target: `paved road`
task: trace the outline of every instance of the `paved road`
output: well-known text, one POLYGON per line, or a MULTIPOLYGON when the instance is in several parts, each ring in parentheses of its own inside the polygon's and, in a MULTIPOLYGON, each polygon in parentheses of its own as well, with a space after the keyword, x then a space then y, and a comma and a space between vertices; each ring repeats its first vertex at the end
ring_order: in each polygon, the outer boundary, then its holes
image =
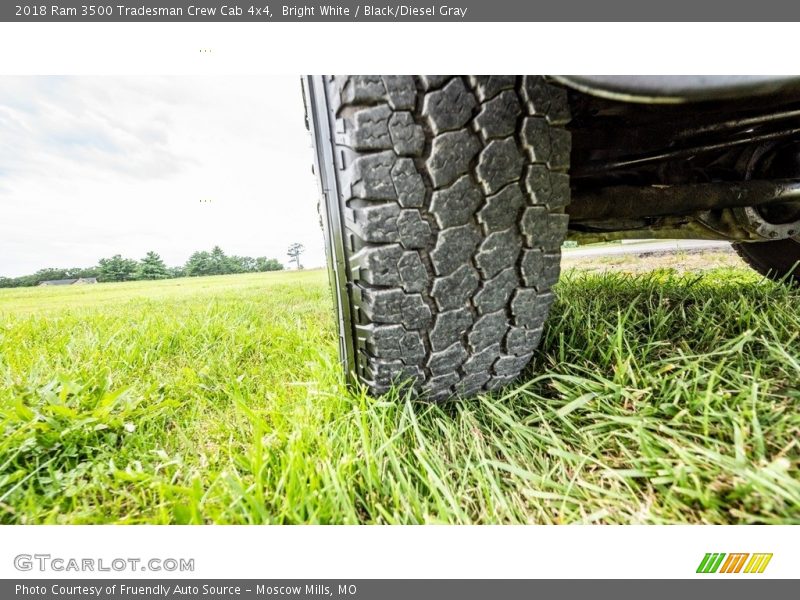
POLYGON ((635 243, 625 243, 617 245, 608 245, 593 247, 571 248, 563 249, 562 258, 577 258, 627 254, 656 253, 669 253, 678 251, 723 250, 730 248, 730 242, 711 240, 671 240, 667 241, 658 241, 635 243))

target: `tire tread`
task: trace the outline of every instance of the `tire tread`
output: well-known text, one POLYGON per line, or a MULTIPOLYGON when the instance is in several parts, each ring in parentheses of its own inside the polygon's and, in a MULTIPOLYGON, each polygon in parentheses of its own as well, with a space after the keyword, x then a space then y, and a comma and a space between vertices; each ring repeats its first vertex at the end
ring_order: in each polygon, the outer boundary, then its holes
POLYGON ((406 383, 428 399, 437 400, 498 389, 515 379, 528 364, 539 341, 553 295, 551 289, 559 276, 560 246, 566 234, 567 218, 563 211, 569 200, 570 133, 564 128, 570 117, 565 91, 538 76, 339 76, 326 79, 329 108, 336 127, 333 138, 351 284, 349 289, 356 343, 356 377, 375 394, 385 393, 393 385, 406 383))

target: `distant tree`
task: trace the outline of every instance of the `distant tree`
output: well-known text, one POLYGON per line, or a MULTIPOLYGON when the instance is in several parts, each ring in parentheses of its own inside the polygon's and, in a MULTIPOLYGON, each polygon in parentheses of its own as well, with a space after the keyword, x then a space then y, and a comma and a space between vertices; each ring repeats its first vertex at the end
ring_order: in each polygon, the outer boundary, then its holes
POLYGON ((160 255, 155 252, 150 251, 140 262, 137 274, 138 279, 152 280, 169 278, 169 274, 166 266, 160 255))
POLYGON ((185 264, 185 275, 192 276, 216 275, 276 270, 282 270, 284 266, 276 260, 264 257, 254 258, 247 256, 227 255, 219 246, 215 246, 210 252, 202 251, 195 252, 185 264))
POLYGON ((187 273, 185 267, 181 266, 175 266, 173 267, 168 267, 168 276, 171 278, 179 278, 186 277, 187 273))
POLYGON ((257 257, 255 260, 255 271, 262 272, 282 270, 285 268, 277 259, 262 257, 257 257))
MULTIPOLYGON (((98 266, 70 268, 48 268, 42 269, 33 274, 13 278, 0 276, 0 288, 35 286, 45 280, 70 279, 96 277, 101 281, 109 282, 135 280, 139 279, 150 280, 191 276, 202 276, 235 273, 262 272, 284 270, 284 265, 275 258, 226 255, 218 245, 209 251, 199 251, 192 254, 184 266, 167 267, 158 253, 151 251, 140 261, 127 259, 118 254, 108 258, 100 259, 98 266)), ((293 257, 300 269, 299 256, 304 250, 302 244, 292 244, 290 251, 297 252, 297 256, 293 257)))
POLYGON ((236 255, 228 257, 228 261, 230 269, 229 272, 234 273, 242 273, 255 272, 257 269, 256 259, 246 256, 234 256, 236 255))
POLYGON ((138 268, 138 263, 134 260, 124 258, 118 254, 110 258, 104 258, 99 261, 99 272, 101 281, 126 281, 134 279, 138 268))
POLYGON ((94 267, 71 269, 74 273, 74 277, 80 278, 84 278, 99 277, 100 273, 99 267, 95 266, 94 267))
POLYGON ((302 266, 300 262, 300 256, 304 251, 304 245, 300 243, 294 243, 289 246, 287 251, 287 255, 294 261, 298 270, 302 269, 302 266))
POLYGON ((86 277, 96 277, 100 274, 96 266, 89 268, 48 268, 42 269, 33 274, 20 276, 15 278, 0 278, 0 287, 18 287, 35 286, 44 281, 62 279, 72 279, 86 277))
POLYGON ((35 281, 35 285, 42 281, 62 279, 70 279, 79 277, 80 269, 58 268, 47 268, 38 270, 32 277, 35 281))
POLYGON ((214 246, 210 254, 209 260, 212 266, 212 273, 216 275, 226 274, 232 272, 232 266, 230 260, 219 246, 214 246))
POLYGON ((186 274, 191 277, 196 276, 202 276, 215 274, 209 253, 205 251, 197 251, 191 255, 185 266, 186 274))

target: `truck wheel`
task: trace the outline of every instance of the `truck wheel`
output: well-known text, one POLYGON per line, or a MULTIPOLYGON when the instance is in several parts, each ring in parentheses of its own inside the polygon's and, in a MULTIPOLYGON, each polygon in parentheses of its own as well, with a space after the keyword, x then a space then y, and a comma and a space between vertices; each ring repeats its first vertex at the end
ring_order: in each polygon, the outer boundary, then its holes
POLYGON ((800 284, 800 242, 790 238, 780 240, 755 243, 734 243, 733 248, 748 265, 761 274, 775 280, 783 280, 795 285, 800 284))
POLYGON ((363 384, 376 396, 402 384, 430 401, 500 388, 515 379, 531 360, 553 299, 552 287, 560 274, 560 248, 566 234, 568 218, 564 211, 570 196, 568 170, 570 154, 569 113, 566 91, 537 76, 314 76, 303 79, 307 113, 316 151, 315 167, 322 186, 321 210, 338 318, 342 360, 351 381, 363 384))

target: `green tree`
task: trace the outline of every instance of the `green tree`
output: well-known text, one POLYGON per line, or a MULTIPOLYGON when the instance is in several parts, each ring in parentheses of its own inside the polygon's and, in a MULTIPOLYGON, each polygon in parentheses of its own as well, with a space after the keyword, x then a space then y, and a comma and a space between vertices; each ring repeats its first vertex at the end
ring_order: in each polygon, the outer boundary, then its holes
POLYGON ((251 257, 245 256, 238 256, 234 255, 227 258, 230 266, 230 272, 235 273, 240 273, 255 272, 257 268, 256 260, 251 257))
POLYGON ((169 273, 165 264, 160 255, 155 252, 151 251, 140 261, 138 272, 138 278, 149 280, 164 279, 169 277, 169 273))
POLYGON ((283 270, 284 266, 276 259, 272 258, 260 257, 255 258, 255 266, 254 270, 260 272, 283 270))
POLYGON ((185 271, 188 276, 202 276, 214 274, 209 252, 203 251, 197 251, 191 255, 185 266, 185 271))
POLYGON ((42 281, 52 280, 78 278, 79 276, 80 269, 60 268, 45 268, 37 271, 32 277, 36 281, 36 285, 42 281))
POLYGON ((186 277, 187 273, 185 267, 181 266, 168 267, 168 276, 171 278, 177 278, 186 277))
POLYGON ((95 266, 93 267, 69 269, 74 274, 70 277, 82 278, 99 277, 100 275, 99 267, 95 266))
POLYGON ((118 254, 110 258, 104 258, 99 261, 99 267, 100 279, 103 281, 125 281, 134 279, 138 268, 137 261, 125 258, 118 254))
POLYGON ((230 260, 219 246, 214 246, 209 256, 210 264, 211 262, 212 273, 217 275, 230 273, 232 269, 231 268, 230 260))
POLYGON ((296 268, 299 270, 303 268, 300 262, 300 256, 304 251, 304 245, 300 243, 294 243, 289 246, 287 251, 287 255, 296 263, 296 268))

